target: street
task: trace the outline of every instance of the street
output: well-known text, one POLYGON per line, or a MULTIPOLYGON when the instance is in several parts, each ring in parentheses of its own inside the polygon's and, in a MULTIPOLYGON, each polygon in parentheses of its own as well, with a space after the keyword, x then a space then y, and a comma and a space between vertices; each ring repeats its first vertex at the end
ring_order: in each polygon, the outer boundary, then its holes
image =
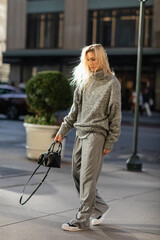
MULTIPOLYGON (((133 126, 122 121, 122 128, 121 135, 112 152, 106 156, 103 167, 97 186, 101 195, 110 206, 110 210, 103 224, 86 231, 77 233, 67 233, 61 230, 61 224, 68 221, 73 218, 79 205, 79 201, 71 177, 71 159, 75 130, 73 130, 68 134, 66 144, 64 157, 61 169, 56 170, 52 169, 45 182, 34 196, 30 200, 27 204, 22 207, 18 202, 22 192, 24 185, 37 165, 36 161, 31 161, 26 158, 25 145, 25 130, 23 126, 23 119, 16 121, 9 121, 0 117, 0 188, 0 234, 3 240, 37 240, 41 239, 46 240, 54 239, 58 240, 72 240, 79 239, 86 240, 90 239, 103 240, 160 240, 160 206, 159 202, 160 198, 160 150, 159 146, 160 138, 160 127, 139 127, 138 154, 143 164, 143 172, 130 172, 126 170, 126 161, 132 152, 133 126)), ((42 168, 33 179, 26 191, 27 194, 31 193, 36 186, 41 180, 46 169, 42 168)))

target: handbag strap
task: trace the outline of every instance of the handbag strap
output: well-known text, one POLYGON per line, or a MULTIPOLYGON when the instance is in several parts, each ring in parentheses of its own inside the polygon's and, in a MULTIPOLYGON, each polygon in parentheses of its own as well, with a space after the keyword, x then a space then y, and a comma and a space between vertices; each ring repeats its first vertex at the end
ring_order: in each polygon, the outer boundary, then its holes
POLYGON ((62 149, 62 143, 59 141, 54 141, 51 145, 49 149, 47 150, 53 152, 54 152, 54 148, 57 143, 59 144, 58 149, 59 150, 57 150, 59 154, 61 153, 62 149))
POLYGON ((42 180, 35 189, 26 200, 22 202, 23 197, 25 192, 25 190, 28 184, 39 168, 42 164, 41 162, 36 169, 34 171, 27 182, 26 183, 23 190, 22 194, 19 201, 20 204, 23 205, 28 202, 28 201, 34 194, 39 188, 42 184, 46 178, 49 172, 51 167, 49 167, 45 175, 42 180))
MULTIPOLYGON (((52 167, 49 167, 45 175, 42 180, 35 189, 26 200, 22 202, 23 197, 25 192, 25 190, 28 184, 37 171, 40 167, 42 164, 43 166, 43 160, 34 171, 27 182, 26 183, 23 190, 22 194, 19 201, 20 204, 23 205, 30 199, 39 188, 42 184, 46 178, 51 168, 52 167)), ((51 148, 53 153, 54 150, 54 145, 55 147, 56 143, 59 143, 58 152, 60 153, 62 149, 62 143, 58 141, 54 141, 51 145, 49 149, 47 150, 50 151, 51 151, 51 148)))

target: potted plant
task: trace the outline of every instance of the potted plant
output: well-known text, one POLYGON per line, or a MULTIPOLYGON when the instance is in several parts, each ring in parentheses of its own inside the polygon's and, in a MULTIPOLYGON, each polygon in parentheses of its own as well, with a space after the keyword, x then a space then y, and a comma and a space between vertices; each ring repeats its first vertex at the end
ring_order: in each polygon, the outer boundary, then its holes
POLYGON ((56 115, 57 111, 61 111, 65 110, 70 107, 71 102, 72 98, 72 93, 70 85, 67 79, 61 72, 55 71, 45 71, 39 73, 28 81, 26 87, 26 99, 29 110, 32 114, 25 117, 24 126, 26 130, 26 146, 27 156, 29 159, 33 159, 37 160, 39 157, 39 155, 47 150, 52 142, 60 126, 62 120, 56 115))

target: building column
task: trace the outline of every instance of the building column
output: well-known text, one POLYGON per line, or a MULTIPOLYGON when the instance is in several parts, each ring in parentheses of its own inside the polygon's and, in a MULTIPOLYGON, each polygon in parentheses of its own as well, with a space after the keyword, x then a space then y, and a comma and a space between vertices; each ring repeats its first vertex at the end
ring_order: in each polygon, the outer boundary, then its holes
POLYGON ((85 46, 86 44, 87 23, 87 2, 89 1, 83 0, 65 0, 65 14, 64 33, 64 49, 79 49, 85 46))
POLYGON ((26 46, 26 12, 27 4, 26 6, 27 0, 8 0, 8 18, 7 23, 9 27, 7 29, 7 50, 14 49, 24 49, 26 46))
POLYGON ((160 4, 159 0, 154 0, 154 4, 153 13, 154 11, 153 18, 153 28, 152 43, 152 47, 160 47, 160 24, 156 24, 160 22, 160 4))
POLYGON ((155 110, 160 110, 160 70, 159 66, 157 66, 156 70, 155 74, 156 72, 155 77, 155 110))

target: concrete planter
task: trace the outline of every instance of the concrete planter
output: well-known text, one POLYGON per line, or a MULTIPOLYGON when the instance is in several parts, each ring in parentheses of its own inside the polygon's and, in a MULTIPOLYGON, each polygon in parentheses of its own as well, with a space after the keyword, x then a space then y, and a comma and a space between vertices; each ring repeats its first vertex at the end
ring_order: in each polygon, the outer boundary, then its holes
MULTIPOLYGON (((53 141, 54 138, 56 134, 59 129, 59 126, 52 126, 44 125, 32 124, 24 123, 24 125, 26 132, 26 153, 28 158, 34 160, 38 160, 40 154, 46 152, 53 141)), ((64 143, 65 145, 64 139, 62 144, 63 144, 62 156, 63 158, 64 143)))

